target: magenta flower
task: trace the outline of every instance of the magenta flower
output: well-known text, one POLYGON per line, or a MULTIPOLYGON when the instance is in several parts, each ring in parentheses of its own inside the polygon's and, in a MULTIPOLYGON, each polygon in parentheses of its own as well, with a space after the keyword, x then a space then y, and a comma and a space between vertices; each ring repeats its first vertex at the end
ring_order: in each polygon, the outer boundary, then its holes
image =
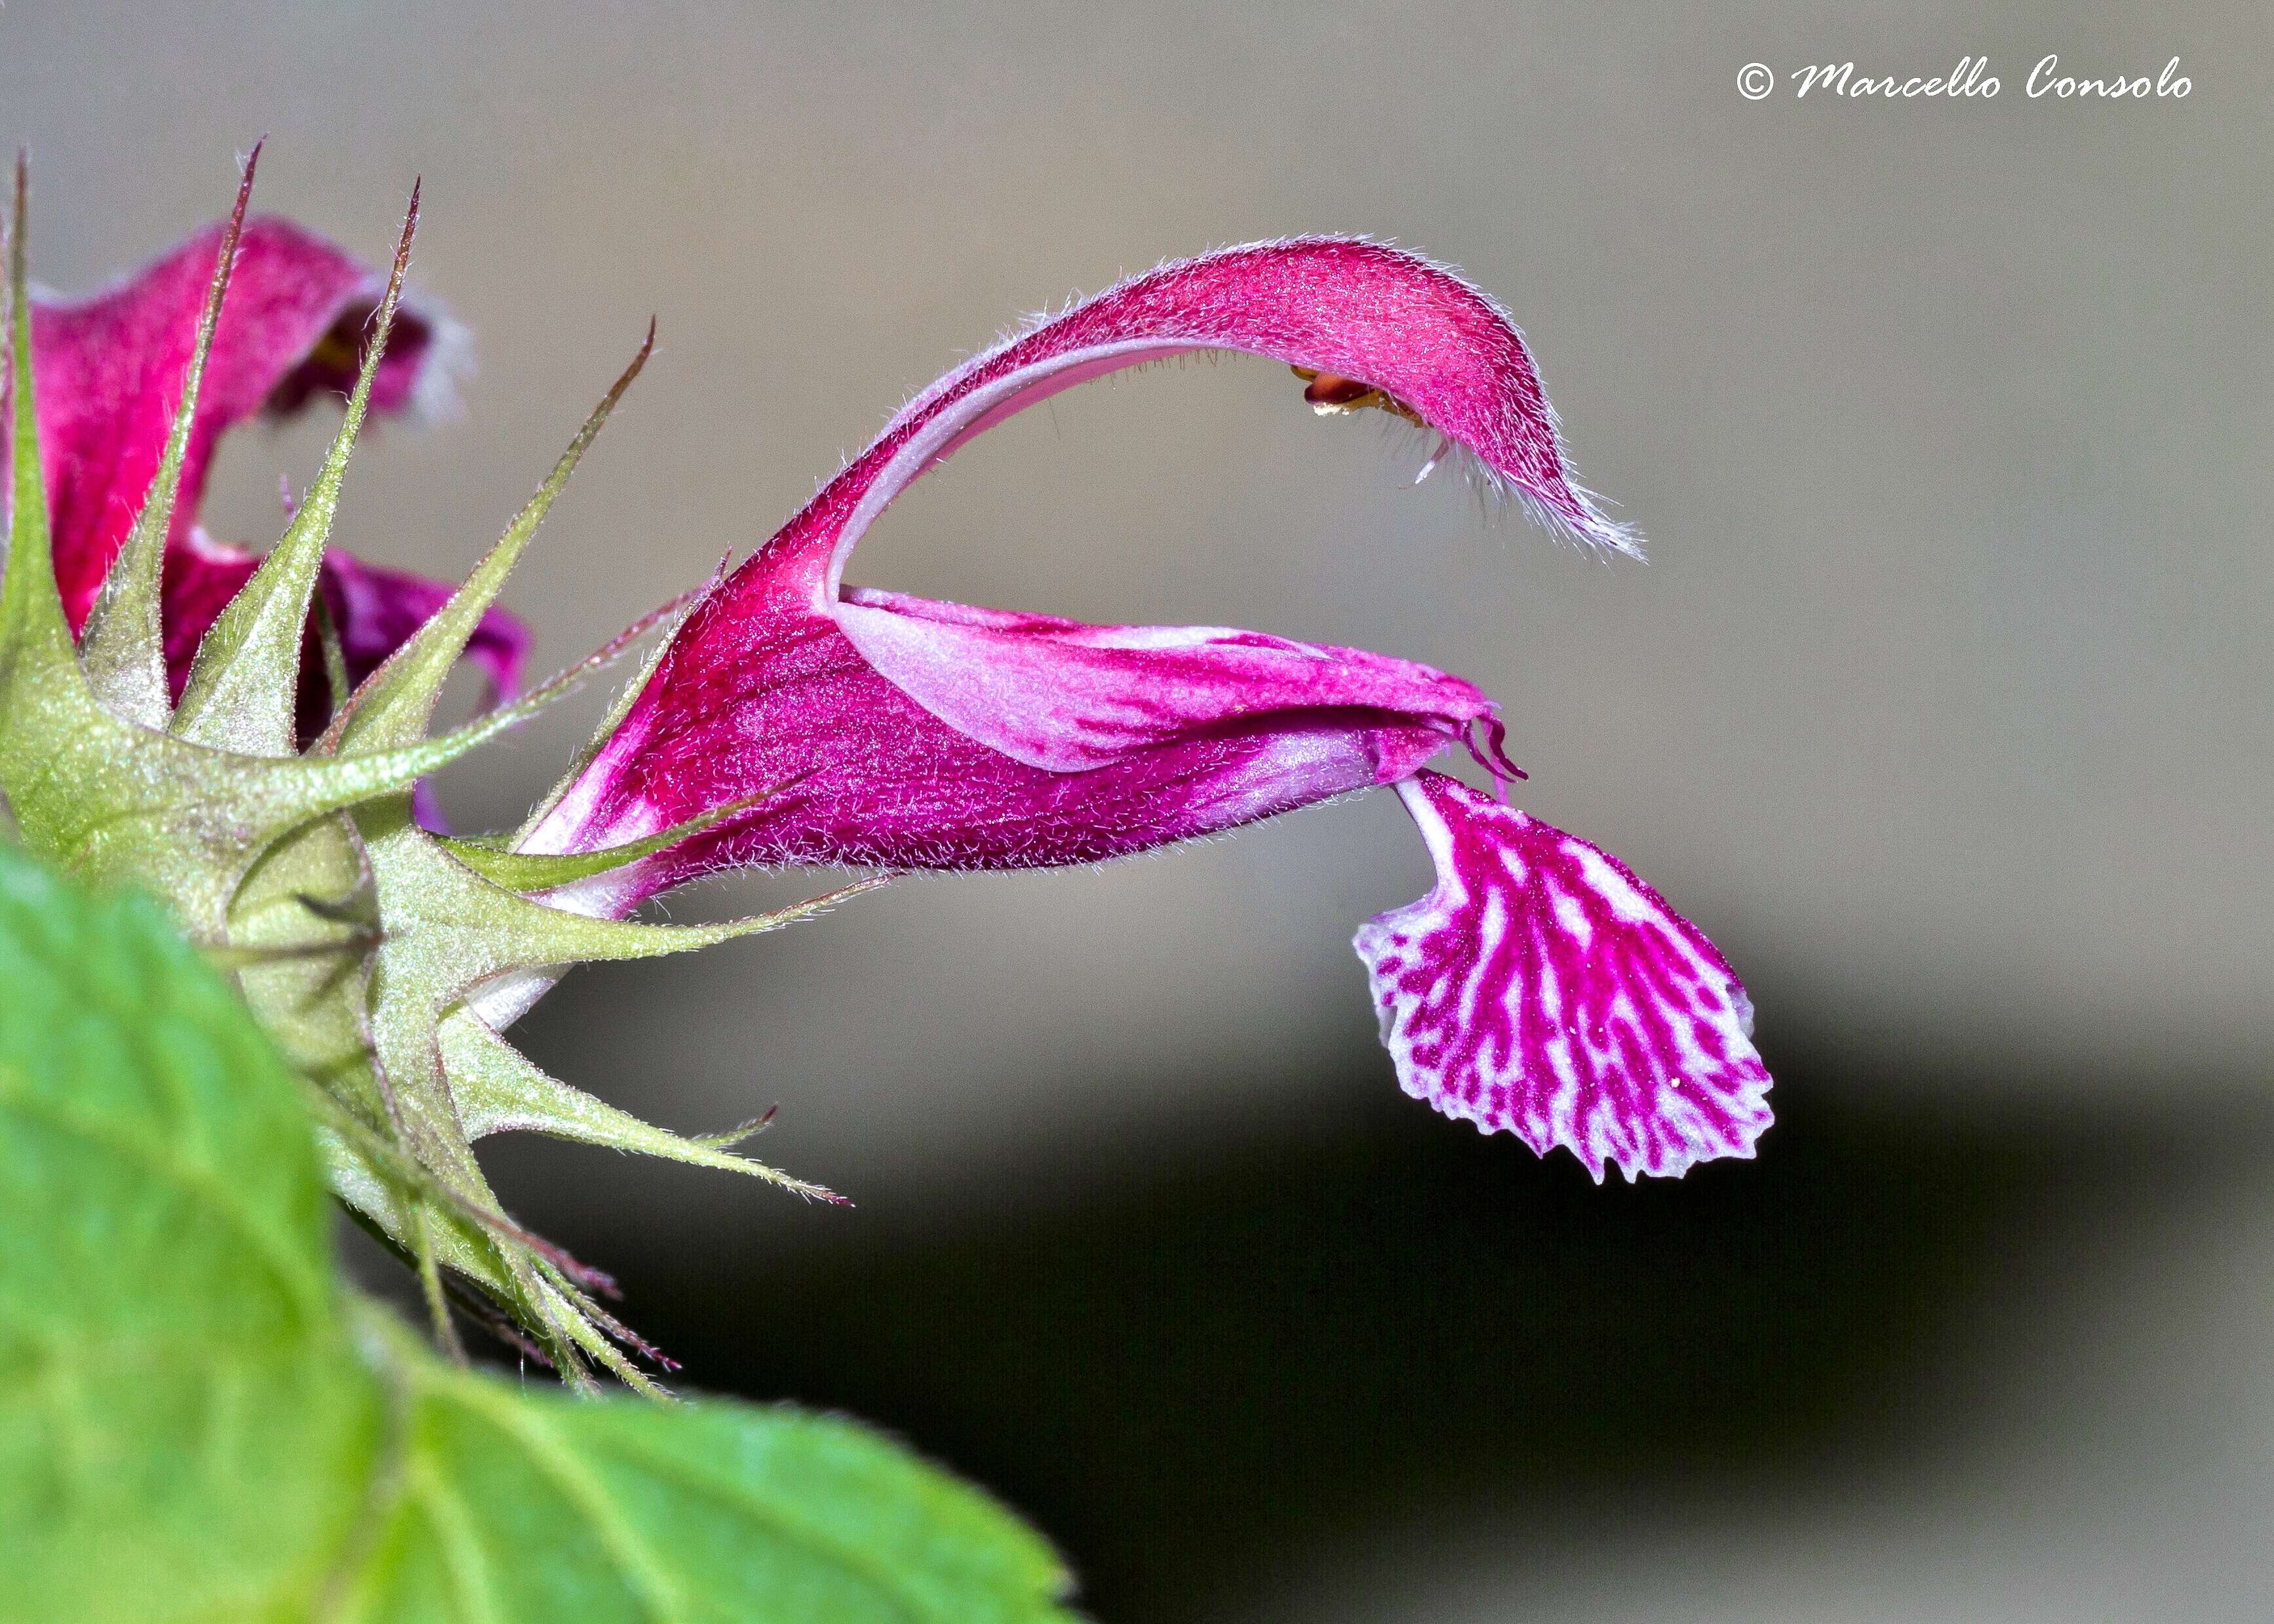
POLYGON ((1088 862, 1162 846, 1368 787, 1393 787, 1419 828, 1438 874, 1428 897, 1364 925, 1356 941, 1402 1085, 1445 1112, 1637 1177, 1751 1151, 1770 1118, 1744 992, 1708 941, 1615 859, 1508 808, 1503 726, 1485 694, 1446 673, 1371 653, 1216 628, 1096 627, 842 586, 850 552, 893 496, 990 424, 1090 376, 1193 350, 1248 351, 1291 365, 1322 413, 1374 407, 1436 436, 1428 468, 1447 457, 1585 545, 1635 552, 1573 482, 1527 352, 1504 312, 1455 276, 1410 254, 1357 240, 1311 239, 1240 248, 1163 267, 1042 322, 935 384, 751 559, 505 708, 438 733, 432 725, 451 669, 470 650, 509 683, 521 635, 490 611, 551 505, 651 351, 644 343, 493 545, 454 593, 327 554, 345 468, 367 410, 400 410, 434 380, 441 327, 398 304, 418 214, 416 188, 387 282, 286 224, 244 226, 250 164, 230 225, 102 297, 31 315, 24 300, 25 185, 20 162, 10 243, 10 536, 0 592, 0 794, 26 846, 92 880, 157 893, 186 935, 229 966, 251 1011, 308 1081, 332 1191, 416 1265, 438 1341, 453 1346, 453 1292, 580 1384, 594 1361, 637 1387, 644 1344, 596 1300, 607 1282, 507 1215, 482 1173, 474 1143, 514 1130, 663 1156, 829 1193, 733 1151, 764 1119, 718 1135, 679 1137, 542 1071, 500 1034, 570 965, 668 955, 781 927, 881 883, 873 877, 787 909, 693 927, 624 918, 660 891, 737 864, 984 870, 1088 862), (453 839, 420 824, 418 782, 552 702, 684 605, 652 664, 520 832, 453 839), (216 435, 255 410, 287 412, 341 383, 359 350, 348 410, 305 501, 260 566, 200 533, 193 514, 216 435), (1427 766, 1457 747, 1493 776, 1497 800, 1427 766))
MULTIPOLYGON (((57 580, 72 631, 80 630, 156 475, 226 229, 216 224, 108 291, 75 303, 35 302, 32 315, 42 463, 48 488, 57 580)), ((343 396, 354 381, 365 328, 384 290, 387 277, 285 220, 260 219, 245 222, 190 432, 164 562, 162 627, 169 680, 177 699, 200 638, 258 565, 259 554, 209 538, 196 519, 211 456, 222 432, 257 413, 287 418, 318 396, 343 396)), ((340 638, 350 680, 360 681, 448 599, 451 586, 365 563, 336 550, 327 556, 318 588, 340 638)), ((392 417, 448 401, 455 329, 440 316, 407 301, 398 314, 373 388, 371 413, 392 417)), ((527 637, 512 616, 492 611, 468 648, 499 695, 515 689, 527 637)), ((325 710, 320 659, 304 661, 303 736, 320 727, 325 710)))
MULTIPOLYGON (((1217 628, 1097 627, 841 585, 848 554, 892 498, 975 433, 1075 382, 1197 349, 1252 352, 1294 366, 1322 412, 1374 405, 1427 428, 1495 490, 1582 543, 1639 556, 1574 482, 1528 353, 1506 312, 1453 274, 1410 253, 1353 239, 1306 239, 1241 247, 1161 267, 1043 322, 936 382, 763 548, 699 598, 607 741, 523 843, 533 853, 579 853, 655 836, 693 820, 733 814, 635 865, 556 893, 556 902, 620 916, 660 890, 738 864, 827 863, 908 869, 1014 868, 1095 861, 1202 836, 1359 789, 1393 786, 1424 836, 1439 876, 1429 897, 1362 926, 1356 941, 1403 1087, 1448 1114, 1517 1134, 1540 1154, 1564 1144, 1590 1169, 1676 1176, 1701 1158, 1747 1155, 1771 1119, 1745 993, 1713 944, 1615 858, 1425 767, 1441 751, 1463 746, 1503 785, 1510 776, 1492 701, 1458 677, 1381 655, 1217 628)), ((482 1002, 500 1022, 527 1002, 528 984, 482 1002)))

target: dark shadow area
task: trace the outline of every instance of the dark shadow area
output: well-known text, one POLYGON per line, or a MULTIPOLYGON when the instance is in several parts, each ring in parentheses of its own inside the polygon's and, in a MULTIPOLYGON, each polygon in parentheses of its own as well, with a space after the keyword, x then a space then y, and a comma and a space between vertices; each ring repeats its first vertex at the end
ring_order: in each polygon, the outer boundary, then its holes
MULTIPOLYGON (((1093 1185, 983 1211, 863 1209, 828 1214, 827 1237, 773 1256, 670 1202, 681 1169, 597 1169, 550 1145, 493 1154, 502 1195, 541 1230, 621 1274, 632 1320, 683 1362, 684 1385, 846 1410, 891 1429, 1021 1507, 1070 1553, 1095 1614, 1129 1624, 1253 1600, 1347 1542, 1433 1515, 1797 1479, 1907 1452, 1965 1420, 1971 1333, 2010 1287, 2091 1264, 2105 1227, 2240 1172, 2252 1134, 2034 1117, 2002 1123, 1932 1108, 1870 1116, 1830 1107, 1803 1060, 1780 1064, 1781 1121, 1756 1163, 1708 1165, 1681 1183, 1595 1188, 1562 1155, 1543 1165, 1508 1139, 1487 1140, 1387 1091, 1370 1056, 1362 1088, 1322 1079, 1336 1120, 1299 1142, 1156 1141, 1100 1167, 1093 1185)), ((730 1231, 763 1236, 771 1209, 730 1231)))

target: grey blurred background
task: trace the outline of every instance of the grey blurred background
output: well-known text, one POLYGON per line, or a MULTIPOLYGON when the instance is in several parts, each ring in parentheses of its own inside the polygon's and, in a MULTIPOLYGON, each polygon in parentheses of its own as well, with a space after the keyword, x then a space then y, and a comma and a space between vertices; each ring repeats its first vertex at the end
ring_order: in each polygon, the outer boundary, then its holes
MULTIPOLYGON (((2274 1182, 2270 502, 2274 27, 2254 4, 1583 8, 1525 4, 855 8, 600 4, 141 5, 13 0, 0 13, 0 135, 33 149, 37 276, 85 290, 222 211, 241 150, 268 132, 260 200, 380 259, 413 175, 427 188, 416 278, 478 336, 460 422, 378 435, 350 479, 341 538, 370 558, 461 572, 530 487, 657 314, 660 349, 508 595, 554 665, 765 536, 910 393, 1020 314, 1178 253, 1284 232, 1366 230, 1457 262, 1524 322, 1585 474, 1652 542, 1651 566, 1605 568, 1474 503, 1375 425, 1314 420, 1283 371, 1256 361, 1152 372, 1071 394, 975 443, 898 504, 855 559, 858 581, 1101 620, 1208 621, 1380 649, 1459 671, 1505 701, 1531 808, 1619 852, 1717 937, 1753 989, 1781 1120, 1754 1165, 1709 1165, 1676 1187, 1606 1188, 1402 1100, 1374 1041, 1350 932, 1429 883, 1419 842, 1381 796, 1110 870, 902 884, 799 930, 666 966, 577 974, 523 1029, 553 1070, 674 1126, 714 1126, 779 1101, 769 1154, 861 1202, 811 1211, 734 1182, 539 1145, 492 1158, 521 1213, 627 1279, 630 1312, 708 1387, 850 1407, 997 1487, 1062 1542, 1104 1619, 2257 1618, 2274 1609, 2274 1182), (1795 102, 1788 72, 1811 61, 1925 76, 1975 53, 2004 80, 1992 102, 1795 102), (2101 106, 2028 100, 2022 80, 2048 51, 2074 71, 2187 72, 2187 99, 2101 106), (1788 83, 1748 102, 1736 75, 1758 60, 1788 83)), ((516 818, 590 726, 599 694, 443 782, 461 823, 516 818)), ((271 538, 279 471, 306 478, 328 423, 229 441, 206 515, 220 536, 271 538)), ((679 902, 679 917, 811 886, 791 876, 679 902)))

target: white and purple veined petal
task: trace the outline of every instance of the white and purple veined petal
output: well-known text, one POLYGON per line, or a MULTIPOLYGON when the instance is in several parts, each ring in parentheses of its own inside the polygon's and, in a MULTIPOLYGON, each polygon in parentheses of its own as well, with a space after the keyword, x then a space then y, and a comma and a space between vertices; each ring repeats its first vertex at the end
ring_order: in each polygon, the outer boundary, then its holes
POLYGON ((1382 1035, 1405 1092, 1487 1132, 1510 1131, 1543 1155, 1559 1143, 1571 1149, 1600 1183, 1606 1161, 1628 1175, 1679 1176, 1698 1160, 1752 1156, 1755 1139, 1770 1124, 1768 1073, 1751 1041, 1752 1006, 1726 959, 1705 936, 1615 856, 1439 773, 1426 771, 1397 787, 1426 840, 1438 875, 1429 896, 1367 922, 1353 944, 1367 968, 1382 1035))

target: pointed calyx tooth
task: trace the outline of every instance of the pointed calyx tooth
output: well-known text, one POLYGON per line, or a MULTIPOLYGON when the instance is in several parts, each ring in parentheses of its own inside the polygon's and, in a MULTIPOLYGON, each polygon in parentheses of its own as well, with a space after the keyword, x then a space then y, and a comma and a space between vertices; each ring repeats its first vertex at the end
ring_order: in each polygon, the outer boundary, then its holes
POLYGON ((28 166, 26 153, 18 149, 7 250, 11 417, 11 525, 4 576, 0 578, 0 673, 19 683, 28 680, 27 664, 49 671, 67 665, 71 687, 84 688, 54 572, 47 497, 39 446, 26 252, 28 166))
POLYGON ((337 717, 348 703, 352 687, 339 626, 320 590, 312 597, 312 612, 325 679, 330 716, 337 717))
POLYGON ((446 680, 568 477, 653 351, 655 327, 652 319, 637 353, 588 417, 543 483, 508 526, 503 536, 441 609, 380 665, 339 711, 325 736, 328 749, 371 748, 410 743, 423 736, 446 680))
POLYGON ((265 840, 308 818, 408 794, 417 780, 429 776, 574 693, 583 681, 622 656, 653 623, 651 616, 587 658, 510 703, 486 711, 451 733, 394 747, 335 755, 336 734, 329 731, 305 755, 268 761, 252 815, 260 818, 265 840))
POLYGON ((617 635, 610 646, 627 648, 658 627, 664 630, 633 679, 624 686, 570 763, 517 829, 494 844, 508 850, 525 844, 555 811, 618 731, 670 654, 681 628, 721 583, 719 576, 704 585, 683 593, 654 609, 617 635))
POLYGON ((91 685, 99 698, 124 718, 149 728, 164 728, 171 711, 161 621, 162 565, 200 393, 239 245, 261 148, 256 142, 244 166, 236 200, 218 250, 211 282, 162 458, 129 535, 111 565, 79 638, 80 657, 91 685))
POLYGON ((596 917, 550 906, 495 886, 455 859, 410 820, 406 799, 399 797, 384 806, 360 808, 355 820, 371 861, 385 934, 377 953, 370 1018, 381 1063, 402 1071, 397 1086, 418 1087, 417 1077, 433 1071, 435 1027, 484 984, 503 975, 576 964, 626 960, 668 955, 780 927, 877 883, 868 881, 778 912, 712 924, 674 925, 596 917))
POLYGON ((284 756, 293 754, 300 654, 308 613, 350 458, 368 410, 373 387, 398 309, 418 219, 419 191, 414 186, 384 297, 373 320, 371 335, 342 425, 317 477, 279 542, 205 635, 191 668, 171 731, 192 742, 252 756, 284 756))
POLYGON ((811 775, 806 772, 777 786, 716 807, 644 838, 589 851, 553 854, 511 851, 489 841, 438 837, 445 850, 485 878, 509 891, 524 893, 547 891, 614 871, 727 823, 757 808, 811 775))
POLYGON ((25 190, 19 165, 7 291, 13 500, 0 609, 0 786, 27 844, 100 882, 138 884, 164 898, 185 932, 209 947, 305 1081, 333 1191, 415 1267, 446 1347, 453 1295, 494 1307, 570 1382, 588 1387, 597 1368, 654 1392, 633 1357, 660 1357, 599 1304, 606 1281, 512 1222, 487 1184, 469 1134, 517 1127, 757 1177, 817 1200, 839 1197, 730 1151, 755 1125, 703 1138, 674 1135, 536 1071, 462 1003, 481 976, 582 961, 654 957, 775 928, 881 882, 872 878, 779 913, 690 928, 568 914, 499 885, 484 869, 525 887, 583 878, 720 826, 787 786, 776 786, 615 850, 540 859, 467 842, 446 848, 410 820, 412 784, 561 697, 685 607, 678 599, 559 677, 439 738, 425 737, 442 679, 471 642, 545 512, 651 350, 643 347, 471 579, 359 691, 348 692, 348 650, 316 590, 344 474, 401 300, 417 194, 339 433, 279 544, 205 635, 178 710, 169 710, 159 624, 165 545, 195 435, 198 401, 244 225, 250 172, 221 244, 180 400, 166 402, 167 448, 92 613, 87 674, 58 590, 39 439, 24 257, 25 190), (294 753, 302 650, 312 623, 332 692, 334 724, 307 755, 294 753))
POLYGON ((506 973, 583 963, 617 962, 675 954, 784 927, 886 883, 882 876, 867 878, 780 910, 707 924, 670 924, 597 917, 551 906, 498 886, 455 860, 422 831, 408 827, 388 853, 398 861, 380 870, 382 904, 396 900, 408 915, 418 918, 425 940, 417 947, 419 970, 395 979, 405 987, 418 976, 433 980, 429 1001, 438 1013, 486 981, 506 973))
POLYGON ((473 1013, 461 1007, 442 1020, 438 1034, 443 1067, 459 1115, 470 1139, 501 1132, 520 1131, 753 1176, 813 1199, 842 1203, 834 1192, 729 1151, 764 1126, 764 1119, 743 1124, 724 1135, 681 1136, 654 1126, 545 1073, 473 1013))

